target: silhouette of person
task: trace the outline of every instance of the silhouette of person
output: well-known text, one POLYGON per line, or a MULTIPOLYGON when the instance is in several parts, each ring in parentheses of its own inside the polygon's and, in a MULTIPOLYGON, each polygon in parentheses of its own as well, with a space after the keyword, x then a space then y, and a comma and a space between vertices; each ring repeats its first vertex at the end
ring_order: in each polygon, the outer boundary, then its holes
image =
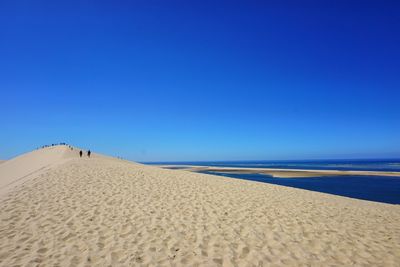
POLYGON ((83 153, 81 149, 79 153, 80 155, 81 158, 83 153))
POLYGON ((88 150, 87 155, 90 159, 91 153, 91 151, 89 150, 88 150))

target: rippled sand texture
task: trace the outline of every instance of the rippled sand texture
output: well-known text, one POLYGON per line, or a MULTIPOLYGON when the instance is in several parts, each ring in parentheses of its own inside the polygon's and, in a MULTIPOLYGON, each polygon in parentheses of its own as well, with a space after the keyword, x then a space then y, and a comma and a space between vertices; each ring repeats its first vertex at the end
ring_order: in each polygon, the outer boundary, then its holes
POLYGON ((400 266, 400 206, 356 200, 297 189, 175 170, 166 170, 103 157, 89 159, 73 158, 44 172, 16 187, 1 199, 0 228, 0 266, 217 266, 328 266, 332 265, 349 266, 400 266))

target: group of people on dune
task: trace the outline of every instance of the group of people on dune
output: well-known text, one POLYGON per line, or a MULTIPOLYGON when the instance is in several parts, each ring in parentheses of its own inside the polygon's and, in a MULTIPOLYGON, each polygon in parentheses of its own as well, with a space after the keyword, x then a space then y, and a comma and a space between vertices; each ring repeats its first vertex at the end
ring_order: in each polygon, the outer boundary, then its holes
MULTIPOLYGON (((54 146, 63 145, 68 146, 72 151, 73 149, 74 148, 70 145, 66 143, 62 142, 60 143, 55 143, 48 145, 44 145, 40 148, 43 148, 41 149, 54 146)), ((91 151, 89 149, 87 152, 87 156, 89 159, 91 155, 91 151)), ((84 156, 83 155, 83 151, 81 149, 79 152, 80 157, 84 156)))
POLYGON ((59 142, 61 143, 55 143, 47 145, 43 145, 42 147, 39 147, 43 149, 44 148, 56 146, 62 145, 67 146, 72 150, 72 146, 64 142, 59 142))

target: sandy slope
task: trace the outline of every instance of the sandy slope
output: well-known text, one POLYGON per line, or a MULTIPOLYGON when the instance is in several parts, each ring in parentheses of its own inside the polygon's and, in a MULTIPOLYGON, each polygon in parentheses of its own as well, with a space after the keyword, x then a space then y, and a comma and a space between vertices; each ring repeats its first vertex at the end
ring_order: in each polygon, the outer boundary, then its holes
POLYGON ((53 168, 54 166, 74 157, 78 157, 77 150, 73 151, 66 146, 54 146, 30 152, 4 162, 0 165, 0 195, 5 193, 13 187, 44 171, 47 169, 53 168))
POLYGON ((166 170, 103 157, 84 159, 64 155, 52 167, 32 176, 3 196, 0 217, 0 266, 139 266, 143 265, 160 266, 287 266, 400 266, 400 206, 369 202, 279 186, 175 170, 166 170))

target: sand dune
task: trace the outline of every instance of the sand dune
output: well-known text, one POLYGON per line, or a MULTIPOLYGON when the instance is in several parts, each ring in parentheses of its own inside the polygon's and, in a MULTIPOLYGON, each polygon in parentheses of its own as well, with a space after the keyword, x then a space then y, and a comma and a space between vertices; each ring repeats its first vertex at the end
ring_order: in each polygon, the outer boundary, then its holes
POLYGON ((2 185, 15 184, 2 197, 0 217, 0 266, 234 266, 400 266, 400 206, 352 199, 273 185, 177 170, 167 170, 99 156, 89 159, 79 159, 76 155, 61 147, 36 151, 13 160, 0 168, 0 178, 2 185), (26 176, 17 186, 14 182, 26 176))

